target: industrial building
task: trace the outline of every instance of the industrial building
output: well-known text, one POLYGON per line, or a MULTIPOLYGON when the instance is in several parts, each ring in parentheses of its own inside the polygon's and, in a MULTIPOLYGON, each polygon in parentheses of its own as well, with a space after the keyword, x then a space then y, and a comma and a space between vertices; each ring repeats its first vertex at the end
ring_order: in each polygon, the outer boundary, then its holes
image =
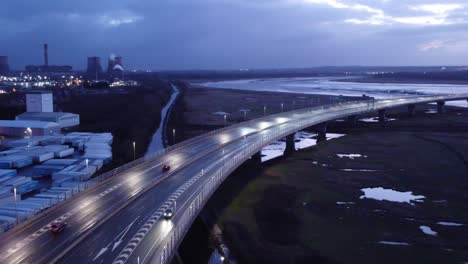
POLYGON ((53 111, 53 96, 51 92, 47 91, 35 91, 30 93, 26 94, 26 104, 27 112, 16 116, 16 120, 0 120, 0 135, 13 137, 36 136, 50 135, 59 134, 63 128, 79 125, 80 122, 79 115, 71 113, 53 111))
POLYGON ((71 113, 61 112, 26 112, 16 116, 16 120, 28 120, 41 121, 57 123, 62 128, 76 126, 80 123, 79 115, 71 113))
POLYGON ((87 74, 91 76, 95 76, 97 81, 99 75, 102 74, 102 70, 101 61, 100 57, 92 56, 94 57, 88 57, 87 74))
POLYGON ((72 71, 72 66, 66 65, 49 65, 48 54, 48 44, 44 44, 43 48, 44 64, 45 65, 28 65, 24 68, 28 72, 43 73, 67 73, 72 71))
POLYGON ((7 56, 0 56, 0 73, 6 73, 10 71, 9 65, 8 58, 7 56))
POLYGON ((34 91, 26 94, 26 98, 27 112, 53 112, 53 97, 51 92, 47 91, 34 91))
POLYGON ((117 56, 111 55, 109 58, 108 65, 108 69, 107 69, 110 79, 118 79, 123 80, 124 76, 123 60, 121 56, 117 56))
POLYGON ((51 122, 37 121, 33 121, 27 120, 29 121, 17 120, 0 120, 0 135, 16 137, 33 136, 38 136, 59 134, 62 131, 58 123, 51 122))
POLYGON ((16 120, 26 121, 28 120, 32 121, 36 121, 51 122, 56 123, 62 128, 75 126, 80 124, 79 115, 71 113, 61 112, 53 112, 53 96, 51 92, 47 91, 35 91, 27 94, 26 95, 27 112, 16 116, 16 120))
POLYGON ((32 73, 67 73, 72 72, 73 69, 72 66, 66 65, 52 65, 48 66, 38 65, 28 65, 25 67, 25 71, 32 73))
POLYGON ((122 67, 123 69, 123 60, 121 56, 117 56, 111 55, 109 58, 108 62, 108 66, 107 70, 108 74, 112 74, 113 70, 114 70, 116 65, 119 65, 121 69, 122 67))

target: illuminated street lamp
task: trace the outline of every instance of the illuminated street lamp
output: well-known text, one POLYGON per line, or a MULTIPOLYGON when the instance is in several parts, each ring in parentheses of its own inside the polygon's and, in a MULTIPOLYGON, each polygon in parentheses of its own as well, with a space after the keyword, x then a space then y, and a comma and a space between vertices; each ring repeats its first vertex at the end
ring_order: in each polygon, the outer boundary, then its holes
POLYGON ((266 114, 266 106, 263 107, 264 117, 266 114))
POLYGON ((133 141, 133 157, 134 159, 133 160, 137 159, 136 158, 136 143, 137 142, 133 141))
POLYGON ((17 200, 16 196, 17 192, 16 187, 14 189, 13 187, 14 197, 15 212, 16 216, 16 223, 18 223, 18 217, 17 204, 17 200))
POLYGON ((228 115, 224 114, 224 125, 226 125, 227 121, 227 116, 228 115))
POLYGON ((281 111, 284 112, 284 103, 281 103, 281 111))
POLYGON ((175 127, 172 132, 173 132, 173 145, 175 145, 175 135, 176 131, 175 133, 175 127))

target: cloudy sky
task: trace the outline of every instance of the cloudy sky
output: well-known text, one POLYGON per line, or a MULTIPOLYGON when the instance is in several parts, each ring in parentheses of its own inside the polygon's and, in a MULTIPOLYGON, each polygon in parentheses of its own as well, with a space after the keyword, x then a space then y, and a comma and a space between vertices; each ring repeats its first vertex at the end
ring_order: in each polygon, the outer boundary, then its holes
POLYGON ((78 69, 86 68, 86 56, 100 56, 103 60, 112 53, 123 55, 126 69, 217 69, 301 67, 332 65, 468 65, 468 0, 277 0, 82 0, 78 1, 58 0, 2 0, 0 11, 0 55, 8 55, 13 69, 22 69, 25 64, 42 64, 42 43, 49 43, 50 64, 69 64, 78 69))

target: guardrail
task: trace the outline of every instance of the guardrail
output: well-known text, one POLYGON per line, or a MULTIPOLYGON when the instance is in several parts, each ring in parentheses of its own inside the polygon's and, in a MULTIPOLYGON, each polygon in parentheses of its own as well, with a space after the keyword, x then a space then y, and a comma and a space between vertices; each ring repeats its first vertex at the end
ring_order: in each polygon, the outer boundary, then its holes
MULTIPOLYGON (((373 98, 369 98, 369 100, 355 101, 345 101, 327 105, 311 107, 293 110, 291 111, 278 113, 260 118, 250 120, 229 126, 224 127, 214 130, 208 132, 170 146, 166 148, 150 154, 100 175, 88 182, 89 185, 93 185, 117 174, 127 170, 137 165, 149 162, 172 151, 194 143, 205 139, 215 134, 219 134, 227 130, 242 127, 247 127, 255 123, 261 122, 264 118, 266 120, 274 118, 287 116, 307 112, 311 112, 315 110, 322 110, 331 109, 348 105, 354 105, 363 103, 376 105, 380 107, 374 107, 374 110, 378 110, 387 107, 395 107, 401 105, 419 103, 425 101, 452 100, 468 98, 468 95, 451 95, 433 96, 429 95, 427 96, 417 96, 418 100, 414 99, 414 97, 407 97, 401 98, 412 102, 408 102, 395 103, 395 101, 401 100, 399 99, 375 100, 373 98)), ((90 187, 87 184, 86 187, 90 187)))

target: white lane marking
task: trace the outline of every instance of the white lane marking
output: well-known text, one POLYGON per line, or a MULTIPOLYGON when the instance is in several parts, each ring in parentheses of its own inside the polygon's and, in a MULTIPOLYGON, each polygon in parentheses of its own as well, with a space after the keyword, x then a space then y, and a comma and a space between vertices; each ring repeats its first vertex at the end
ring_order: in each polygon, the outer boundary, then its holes
POLYGON ((136 248, 145 237, 152 228, 159 218, 163 215, 164 211, 172 205, 172 201, 176 200, 186 190, 191 186, 204 175, 207 171, 211 170, 214 166, 218 165, 221 161, 217 161, 219 162, 213 163, 200 173, 199 173, 184 184, 171 194, 164 204, 159 208, 153 214, 145 224, 140 229, 133 237, 130 241, 120 253, 114 261, 113 264, 124 264, 136 248))
POLYGON ((113 247, 111 251, 114 251, 116 247, 118 247, 122 241, 123 238, 130 229, 131 227, 139 217, 139 215, 134 221, 130 223, 127 227, 118 234, 106 247, 102 248, 94 258, 92 261, 94 262, 96 260, 106 252, 107 252, 111 244, 114 243, 113 247), (119 240, 116 242, 114 242, 117 238, 119 240))
POLYGON ((91 204, 95 203, 99 199, 103 197, 125 184, 123 183, 128 183, 132 184, 132 178, 137 177, 147 171, 151 170, 165 162, 160 163, 155 165, 141 172, 136 174, 132 177, 107 189, 99 194, 93 197, 76 208, 59 217, 41 228, 21 241, 17 243, 14 247, 8 249, 4 254, 0 254, 0 263, 7 258, 28 244, 35 239, 48 231, 50 226, 54 222, 61 222, 67 219, 71 216, 84 209, 91 204))
POLYGON ((92 261, 93 261, 93 262, 97 259, 103 254, 107 251, 112 242, 110 243, 106 246, 107 247, 102 248, 92 261))
POLYGON ((114 243, 112 250, 113 251, 120 245, 123 239, 132 226, 139 218, 139 215, 135 220, 128 225, 114 240, 120 237, 118 241, 114 243))
MULTIPOLYGON (((167 208, 166 206, 162 206, 156 210, 156 211, 150 218, 143 226, 134 236, 113 262, 115 264, 122 264, 126 262, 134 250, 151 229, 167 208)), ((187 182, 180 188, 192 185, 192 181, 187 182)), ((200 173, 192 179, 199 179, 203 174, 200 173)), ((171 197, 175 195, 175 191, 171 196, 171 197)))

